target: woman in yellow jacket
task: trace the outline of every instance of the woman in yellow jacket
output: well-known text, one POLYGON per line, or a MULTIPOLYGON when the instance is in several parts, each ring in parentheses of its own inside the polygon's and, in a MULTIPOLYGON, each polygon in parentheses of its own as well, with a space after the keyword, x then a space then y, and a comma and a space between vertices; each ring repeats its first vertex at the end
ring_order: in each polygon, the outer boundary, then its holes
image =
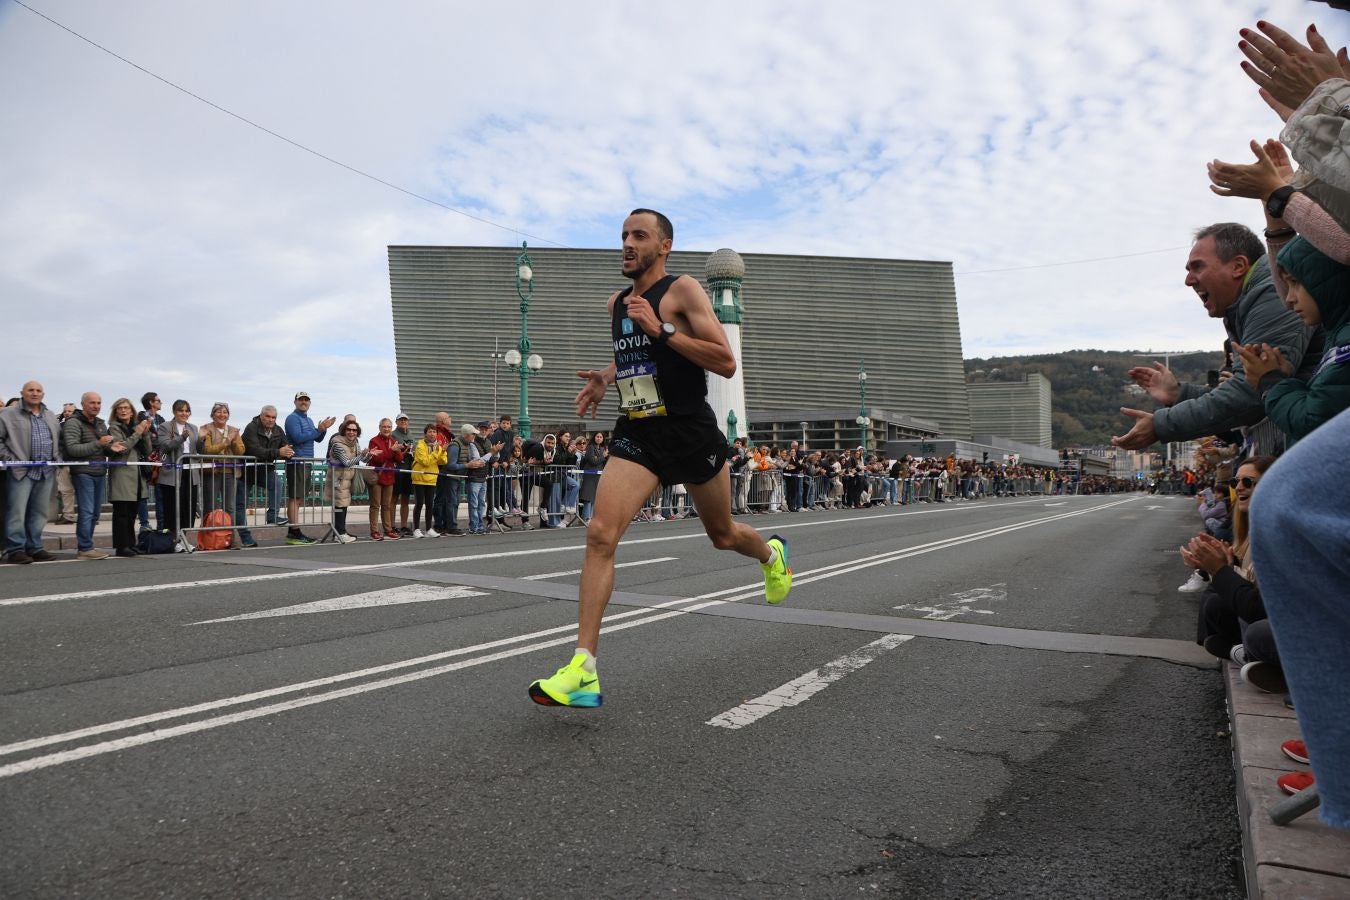
POLYGON ((414 493, 414 507, 412 521, 414 538, 440 536, 432 527, 432 513, 433 499, 439 474, 439 467, 448 464, 447 450, 438 442, 436 425, 430 424, 425 427, 423 439, 418 440, 414 448, 411 479, 414 493), (424 504, 426 508, 426 532, 418 528, 424 504))

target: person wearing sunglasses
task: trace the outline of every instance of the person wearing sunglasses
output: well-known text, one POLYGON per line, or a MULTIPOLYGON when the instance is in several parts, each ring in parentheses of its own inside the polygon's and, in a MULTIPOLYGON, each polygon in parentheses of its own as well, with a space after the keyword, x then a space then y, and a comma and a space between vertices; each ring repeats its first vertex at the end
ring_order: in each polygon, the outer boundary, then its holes
POLYGON ((1250 507, 1253 494, 1263 475, 1274 462, 1274 457, 1260 456, 1245 460, 1230 483, 1236 494, 1233 515, 1235 541, 1230 545, 1207 534, 1200 534, 1182 549, 1183 559, 1209 574, 1211 587, 1201 598, 1197 642, 1213 655, 1241 666, 1241 679, 1264 691, 1283 692, 1285 687, 1275 643, 1250 557, 1250 507))

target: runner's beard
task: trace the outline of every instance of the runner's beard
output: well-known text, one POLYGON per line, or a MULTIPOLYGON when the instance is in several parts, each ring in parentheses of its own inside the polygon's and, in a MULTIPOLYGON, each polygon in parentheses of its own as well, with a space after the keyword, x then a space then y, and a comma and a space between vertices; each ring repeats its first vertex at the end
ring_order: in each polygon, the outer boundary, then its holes
POLYGON ((658 257, 656 251, 652 251, 645 256, 639 255, 635 262, 636 266, 633 270, 622 269, 622 274, 632 280, 637 280, 654 265, 658 257))

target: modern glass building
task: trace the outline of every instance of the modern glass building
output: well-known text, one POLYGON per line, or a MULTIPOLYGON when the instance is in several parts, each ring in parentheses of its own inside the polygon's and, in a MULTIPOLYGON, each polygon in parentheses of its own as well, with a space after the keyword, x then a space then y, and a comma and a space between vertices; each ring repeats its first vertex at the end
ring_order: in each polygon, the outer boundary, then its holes
POLYGON ((1046 448, 1052 447, 1052 393, 1050 381, 1042 374, 1032 372, 1019 381, 992 381, 969 384, 968 390, 972 427, 976 433, 1001 435, 1010 439, 1046 448))
MULTIPOLYGON (((916 431, 968 437, 971 431, 954 282, 949 262, 743 253, 742 370, 747 413, 737 415, 739 434, 755 429, 755 419, 796 424, 803 410, 849 411, 864 406, 858 377, 861 363, 866 372, 865 405, 916 431)), ((393 320, 401 405, 418 425, 444 409, 459 423, 519 412, 520 379, 500 358, 519 343, 522 323, 517 285, 517 247, 392 246, 388 247, 393 320)), ((532 274, 527 330, 532 352, 542 357, 543 367, 528 380, 529 412, 536 432, 579 425, 572 401, 581 384, 575 370, 605 367, 612 358, 605 299, 629 283, 621 276, 619 250, 529 248, 532 274)), ((667 269, 697 277, 706 287, 705 268, 710 252, 672 252, 667 269)), ((614 423, 611 405, 593 425, 608 430, 614 423)), ((898 435, 882 426, 876 442, 898 435)))

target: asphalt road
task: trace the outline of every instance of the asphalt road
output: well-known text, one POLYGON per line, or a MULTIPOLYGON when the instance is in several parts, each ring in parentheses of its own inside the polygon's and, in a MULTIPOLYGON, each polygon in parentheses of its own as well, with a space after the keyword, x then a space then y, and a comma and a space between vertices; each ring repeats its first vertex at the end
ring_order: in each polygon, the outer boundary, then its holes
POLYGON ((0 889, 2 897, 853 897, 1239 897, 1240 845, 1220 674, 1193 645, 1195 600, 1174 590, 1184 577, 1174 549, 1196 526, 1193 503, 1176 497, 1029 498, 748 518, 789 538, 796 585, 782 608, 764 605, 755 564, 712 549, 695 520, 635 525, 620 550, 617 589, 598 657, 606 704, 598 710, 545 709, 529 702, 524 688, 571 656, 583 530, 7 567, 0 571, 0 889))

